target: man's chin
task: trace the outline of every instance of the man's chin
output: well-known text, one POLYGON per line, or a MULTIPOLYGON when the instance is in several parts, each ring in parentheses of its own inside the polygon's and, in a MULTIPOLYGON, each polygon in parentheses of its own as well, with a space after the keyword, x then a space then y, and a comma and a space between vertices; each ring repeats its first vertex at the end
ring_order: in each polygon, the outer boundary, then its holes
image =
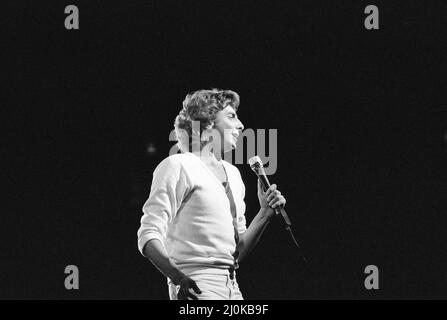
POLYGON ((224 153, 229 152, 235 149, 236 149, 236 144, 232 143, 231 144, 224 147, 224 153))

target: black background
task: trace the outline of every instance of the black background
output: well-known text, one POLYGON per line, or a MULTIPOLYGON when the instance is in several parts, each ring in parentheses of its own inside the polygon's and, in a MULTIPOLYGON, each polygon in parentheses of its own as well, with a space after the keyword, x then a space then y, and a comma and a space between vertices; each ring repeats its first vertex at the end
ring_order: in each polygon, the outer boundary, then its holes
MULTIPOLYGON (((55 1, 51 2, 17 1, 2 4, 2 73, 8 84, 1 89, 7 96, 4 139, 3 168, 5 197, 2 230, 0 297, 10 299, 168 299, 166 280, 137 250, 136 237, 142 206, 148 195, 154 167, 166 156, 174 143, 168 139, 185 94, 196 89, 213 87, 236 90, 242 98, 238 114, 246 128, 278 128, 278 170, 272 178, 288 199, 287 209, 309 263, 310 272, 306 271, 292 242, 277 222, 271 224, 251 256, 241 264, 237 277, 246 299, 397 299, 447 298, 445 222, 447 181, 445 168, 447 159, 445 90, 447 5, 440 1, 296 1, 219 1, 55 1), (64 289, 64 267, 72 263, 80 268, 80 291, 64 289), (380 7, 380 30, 364 29, 364 7, 370 3, 380 7), (364 287, 364 267, 377 264, 380 272, 380 290, 367 291, 364 287), (64 8, 73 3, 80 9, 80 30, 64 29, 64 8), (146 153, 149 142, 157 148, 155 155, 146 153)), ((258 209, 255 177, 247 165, 238 165, 246 185, 247 220, 251 220, 258 209)))

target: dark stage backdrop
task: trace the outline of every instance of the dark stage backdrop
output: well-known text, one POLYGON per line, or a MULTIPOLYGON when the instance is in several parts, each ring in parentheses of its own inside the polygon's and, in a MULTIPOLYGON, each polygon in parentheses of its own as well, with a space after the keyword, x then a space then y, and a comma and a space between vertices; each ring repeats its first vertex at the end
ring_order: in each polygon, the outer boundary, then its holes
MULTIPOLYGON (((241 96, 239 116, 247 129, 278 129, 278 170, 269 180, 278 184, 288 201, 286 208, 310 266, 306 271, 290 238, 277 221, 271 224, 251 256, 242 263, 237 276, 246 299, 374 299, 447 298, 446 192, 447 129, 446 104, 446 3, 441 1, 311 1, 232 2, 196 1, 181 2, 155 1, 9 1, 0 9, 7 17, 1 22, 3 75, 7 81, 1 91, 7 95, 5 135, 4 196, 0 283, 0 299, 168 299, 166 280, 137 250, 136 234, 143 204, 149 194, 153 170, 175 143, 168 138, 186 93, 202 88, 235 89, 241 96), (66 30, 64 8, 71 3, 78 6, 80 13, 80 30, 66 30), (380 30, 366 30, 364 7, 374 3, 380 10, 380 30), (65 290, 65 266, 76 265, 80 272, 80 290, 65 290), (365 266, 376 265, 380 273, 380 290, 365 290, 365 266)), ((256 179, 247 164, 238 165, 246 186, 247 218, 250 222, 257 210, 256 179)))

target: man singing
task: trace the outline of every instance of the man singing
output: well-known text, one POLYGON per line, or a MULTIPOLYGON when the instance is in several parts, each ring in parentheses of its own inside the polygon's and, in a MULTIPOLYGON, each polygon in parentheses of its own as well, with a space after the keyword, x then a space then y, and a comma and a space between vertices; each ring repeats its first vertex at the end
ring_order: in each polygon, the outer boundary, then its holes
POLYGON ((223 154, 235 148, 238 136, 244 127, 236 114, 239 104, 239 95, 234 91, 213 89, 201 90, 188 94, 183 102, 183 107, 176 119, 174 125, 179 148, 182 153, 168 156, 155 168, 149 197, 143 207, 143 214, 138 232, 138 247, 143 256, 149 259, 168 280, 169 294, 171 300, 197 299, 202 300, 243 300, 238 285, 235 272, 239 264, 256 245, 274 213, 274 208, 285 205, 286 201, 274 183, 265 193, 258 179, 258 196, 260 207, 259 211, 247 228, 245 217, 245 187, 238 168, 223 159, 223 154))

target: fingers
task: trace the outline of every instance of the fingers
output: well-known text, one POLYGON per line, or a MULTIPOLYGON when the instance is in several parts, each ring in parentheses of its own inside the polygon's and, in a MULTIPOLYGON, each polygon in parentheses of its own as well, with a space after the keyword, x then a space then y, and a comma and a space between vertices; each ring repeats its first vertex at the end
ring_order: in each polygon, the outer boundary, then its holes
POLYGON ((188 290, 187 297, 192 299, 193 300, 198 300, 198 298, 190 292, 188 290))
POLYGON ((177 296, 179 300, 186 300, 190 299, 194 300, 198 300, 198 297, 193 294, 191 290, 192 289, 195 293, 199 294, 203 293, 201 291, 195 282, 191 279, 184 279, 187 280, 183 283, 181 285, 177 296))
POLYGON ((271 208, 275 208, 279 206, 284 206, 286 202, 286 200, 279 190, 276 189, 276 185, 272 185, 270 189, 268 191, 269 193, 267 197, 266 198, 267 202, 271 208))
POLYGON ((272 184, 268 189, 266 192, 267 195, 271 194, 273 192, 277 189, 277 185, 276 184, 272 184))
POLYGON ((198 294, 201 294, 202 293, 201 290, 200 290, 195 282, 193 282, 192 285, 193 290, 198 294))
POLYGON ((286 200, 285 198, 281 196, 281 198, 277 200, 275 199, 270 202, 272 203, 269 203, 269 207, 270 206, 273 208, 275 208, 279 206, 284 206, 286 204, 286 200))
POLYGON ((185 289, 181 288, 180 288, 177 293, 177 299, 180 300, 187 300, 186 293, 185 289))
MULTIPOLYGON (((286 202, 286 200, 279 190, 277 190, 277 184, 273 184, 262 194, 266 202, 271 208, 275 208, 280 206, 284 206, 286 202)), ((262 187, 262 184, 260 179, 258 179, 258 187, 259 191, 262 187)))
POLYGON ((181 288, 180 289, 177 296, 178 300, 190 300, 190 299, 194 300, 198 300, 198 297, 191 293, 189 289, 181 288))
POLYGON ((267 191, 266 195, 267 195, 266 201, 267 200, 269 202, 273 199, 278 197, 282 194, 281 193, 280 191, 276 189, 276 185, 274 183, 267 191))
POLYGON ((262 183, 260 179, 258 179, 258 189, 259 189, 263 190, 266 196, 268 196, 272 191, 276 190, 277 187, 276 184, 272 184, 268 189, 264 191, 264 188, 262 183))

